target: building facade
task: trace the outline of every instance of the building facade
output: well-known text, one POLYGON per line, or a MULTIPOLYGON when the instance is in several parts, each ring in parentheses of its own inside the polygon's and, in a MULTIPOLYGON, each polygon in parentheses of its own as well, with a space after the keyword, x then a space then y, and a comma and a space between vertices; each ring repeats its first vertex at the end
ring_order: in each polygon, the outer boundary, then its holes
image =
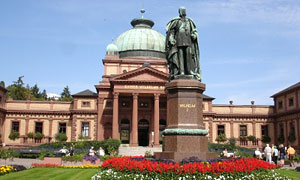
MULTIPOLYGON (((6 100, 6 89, 0 85, 0 130, 2 142, 9 146, 22 146, 55 141, 55 135, 59 133, 65 133, 70 141, 76 141, 84 138, 90 140, 102 140, 110 138, 120 139, 124 144, 128 144, 133 147, 138 146, 159 146, 162 141, 162 131, 167 127, 167 101, 165 91, 165 85, 169 79, 167 61, 165 55, 165 37, 160 33, 152 29, 154 21, 144 18, 137 18, 131 21, 133 27, 123 33, 112 43, 107 46, 106 55, 103 60, 104 68, 104 73, 99 84, 95 86, 97 93, 87 90, 74 94, 72 102, 44 101, 30 101, 6 100), (40 141, 28 136, 30 132, 44 134, 44 138, 40 141), (8 137, 12 131, 18 131, 21 137, 13 141, 8 137)), ((239 145, 254 148, 263 146, 262 139, 264 135, 271 138, 270 144, 282 143, 286 145, 291 144, 300 150, 300 106, 300 82, 272 96, 274 100, 274 106, 257 105, 252 101, 250 105, 234 105, 232 101, 225 105, 213 104, 214 98, 204 95, 203 100, 203 112, 205 128, 209 131, 208 137, 210 142, 215 142, 218 135, 225 134, 227 138, 236 138, 239 145), (256 141, 249 141, 242 137, 252 136, 256 137, 256 141)))

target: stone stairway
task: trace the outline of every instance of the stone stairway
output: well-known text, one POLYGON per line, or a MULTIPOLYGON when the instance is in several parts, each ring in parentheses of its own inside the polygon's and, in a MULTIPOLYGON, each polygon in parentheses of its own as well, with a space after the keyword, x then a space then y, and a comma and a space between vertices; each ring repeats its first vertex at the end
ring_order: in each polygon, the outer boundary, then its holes
POLYGON ((145 155, 145 154, 148 150, 153 156, 153 152, 162 152, 162 148, 161 146, 159 147, 146 147, 142 146, 134 147, 129 147, 129 145, 127 144, 121 144, 121 146, 119 148, 119 155, 126 156, 138 156, 145 155))

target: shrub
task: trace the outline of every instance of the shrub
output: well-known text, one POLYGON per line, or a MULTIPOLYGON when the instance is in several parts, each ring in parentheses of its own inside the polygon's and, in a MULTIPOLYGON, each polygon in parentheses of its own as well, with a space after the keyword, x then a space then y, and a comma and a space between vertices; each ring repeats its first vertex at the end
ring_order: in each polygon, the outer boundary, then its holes
POLYGON ((292 143, 293 142, 296 140, 296 137, 294 132, 292 131, 291 131, 288 137, 288 141, 292 143))
POLYGON ((121 141, 116 139, 108 139, 104 141, 102 147, 104 150, 106 154, 110 154, 114 151, 117 151, 118 150, 121 143, 121 141))
POLYGON ((55 134, 55 140, 60 142, 64 142, 67 141, 68 138, 65 133, 59 133, 55 134))
POLYGON ((81 154, 76 154, 72 156, 63 156, 62 159, 64 161, 68 161, 75 162, 82 161, 83 158, 86 153, 79 153, 81 154))
POLYGON ((228 139, 228 143, 232 150, 233 149, 236 147, 236 138, 232 137, 228 139))
POLYGON ((45 135, 39 132, 38 132, 34 134, 34 138, 37 139, 42 139, 44 136, 45 135))
POLYGON ((284 143, 285 139, 284 135, 283 134, 280 134, 279 138, 278 136, 278 142, 280 143, 284 143))
POLYGON ((41 160, 45 159, 43 158, 49 153, 45 150, 42 150, 40 153, 39 158, 41 160))
POLYGON ((240 140, 243 141, 247 141, 248 139, 248 137, 246 136, 240 136, 240 140))
POLYGON ((223 142, 225 142, 227 139, 225 134, 222 133, 219 135, 218 136, 216 139, 216 140, 218 143, 223 142))
POLYGON ((32 138, 33 139, 35 135, 35 133, 33 132, 28 132, 27 135, 28 138, 32 138))
POLYGON ((271 142, 271 138, 269 136, 265 135, 262 136, 262 141, 263 143, 267 143, 271 142))
POLYGON ((81 133, 78 138, 79 140, 84 141, 82 140, 87 140, 87 137, 82 135, 81 133))
POLYGON ((254 142, 256 141, 256 137, 252 135, 251 135, 247 137, 248 140, 254 142))
POLYGON ((9 136, 9 139, 13 140, 13 141, 19 138, 20 135, 19 132, 15 131, 12 131, 9 136))

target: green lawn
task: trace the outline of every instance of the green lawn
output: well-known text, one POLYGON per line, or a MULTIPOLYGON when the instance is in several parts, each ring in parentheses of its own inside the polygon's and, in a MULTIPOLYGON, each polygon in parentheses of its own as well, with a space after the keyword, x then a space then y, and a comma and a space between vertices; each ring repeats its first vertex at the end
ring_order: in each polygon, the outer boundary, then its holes
POLYGON ((282 175, 286 176, 293 179, 294 180, 300 180, 300 172, 298 172, 294 170, 281 169, 277 169, 276 172, 281 174, 282 175))
POLYGON ((98 172, 98 169, 74 169, 54 168, 33 168, 31 169, 22 171, 8 174, 3 176, 0 176, 0 180, 90 180, 92 176, 98 172))

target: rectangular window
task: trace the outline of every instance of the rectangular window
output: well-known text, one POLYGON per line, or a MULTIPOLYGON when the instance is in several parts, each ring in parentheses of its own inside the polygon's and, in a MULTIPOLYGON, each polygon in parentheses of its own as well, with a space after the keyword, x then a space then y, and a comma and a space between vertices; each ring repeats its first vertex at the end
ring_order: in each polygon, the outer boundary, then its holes
POLYGON ((217 129, 218 127, 217 133, 219 134, 217 135, 224 134, 225 134, 225 129, 224 125, 218 125, 217 129))
POLYGON ((82 122, 82 126, 81 131, 82 136, 87 137, 89 137, 89 122, 82 122))
POLYGON ((66 134, 66 123, 59 123, 59 133, 61 133, 66 134))
POLYGON ((284 135, 284 125, 282 124, 280 124, 280 134, 284 135))
POLYGON ((19 127, 20 123, 18 122, 12 122, 12 126, 11 131, 15 131, 19 132, 19 127))
POLYGON ((294 106, 294 98, 289 98, 288 103, 289 101, 289 106, 294 106))
POLYGON ((90 107, 91 103, 90 105, 90 101, 82 101, 82 107, 90 107))
POLYGON ((262 136, 269 136, 268 133, 268 125, 262 125, 261 128, 261 132, 262 136))
POLYGON ((43 133, 43 122, 36 122, 35 125, 35 133, 39 132, 42 133, 43 133))
POLYGON ((240 136, 247 136, 247 126, 245 125, 240 125, 240 136))
POLYGON ((283 107, 283 103, 284 102, 280 101, 278 103, 278 109, 282 109, 283 107))

